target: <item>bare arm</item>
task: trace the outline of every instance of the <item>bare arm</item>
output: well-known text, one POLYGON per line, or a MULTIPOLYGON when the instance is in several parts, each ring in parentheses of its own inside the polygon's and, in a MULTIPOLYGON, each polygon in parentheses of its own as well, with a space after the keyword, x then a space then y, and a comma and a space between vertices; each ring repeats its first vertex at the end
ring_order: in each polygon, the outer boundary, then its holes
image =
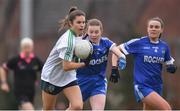
POLYGON ((118 57, 114 54, 112 54, 112 66, 117 66, 118 57))
POLYGON ((9 86, 7 82, 7 75, 5 70, 1 67, 0 68, 0 73, 1 85, 1 89, 6 92, 9 92, 10 88, 9 90, 9 86))
POLYGON ((125 58, 126 58, 124 54, 122 52, 119 46, 116 47, 115 45, 114 47, 112 47, 111 51, 113 52, 112 57, 112 66, 117 66, 117 64, 118 58, 122 57, 125 58))
POLYGON ((82 62, 82 63, 71 62, 63 60, 63 67, 64 71, 68 71, 72 70, 86 66, 84 65, 86 64, 82 62))
POLYGON ((3 83, 7 82, 6 72, 1 66, 0 69, 0 75, 1 83, 3 83))
POLYGON ((124 57, 124 61, 126 57, 125 56, 122 52, 122 50, 121 52, 119 48, 121 47, 117 47, 115 46, 113 47, 112 47, 111 51, 113 52, 112 55, 112 66, 111 70, 110 81, 113 83, 117 83, 119 81, 120 77, 119 70, 117 69, 121 68, 119 69, 124 69, 125 68, 125 64, 122 64, 122 62, 118 63, 120 62, 117 61, 121 59, 121 62, 124 57))

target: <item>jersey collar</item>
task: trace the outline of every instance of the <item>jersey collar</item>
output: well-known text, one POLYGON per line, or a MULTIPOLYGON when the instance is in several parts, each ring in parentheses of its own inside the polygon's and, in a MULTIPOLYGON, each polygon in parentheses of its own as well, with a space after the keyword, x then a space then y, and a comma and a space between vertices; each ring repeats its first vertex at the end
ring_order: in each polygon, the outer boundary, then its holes
POLYGON ((151 41, 148 35, 147 39, 148 38, 150 43, 154 44, 158 44, 160 40, 156 41, 151 41))
POLYGON ((24 60, 28 63, 32 62, 31 61, 34 57, 34 53, 32 53, 28 56, 30 57, 25 57, 25 53, 23 52, 20 53, 20 58, 24 60))
POLYGON ((70 29, 69 29, 72 34, 76 36, 77 36, 74 30, 70 29))

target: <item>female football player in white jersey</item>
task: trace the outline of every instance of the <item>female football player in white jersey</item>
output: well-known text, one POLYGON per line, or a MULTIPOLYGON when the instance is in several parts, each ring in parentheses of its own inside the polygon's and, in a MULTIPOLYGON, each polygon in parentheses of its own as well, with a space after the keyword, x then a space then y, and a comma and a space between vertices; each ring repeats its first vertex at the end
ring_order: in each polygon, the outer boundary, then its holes
MULTIPOLYGON (((154 18, 150 19, 147 24, 147 29, 148 35, 141 38, 134 39, 122 44, 119 46, 120 50, 124 52, 127 56, 127 54, 131 54, 133 55, 135 60, 134 67, 134 90, 135 96, 137 101, 143 103, 143 109, 146 110, 154 110, 152 109, 159 110, 171 110, 171 107, 165 99, 161 96, 162 94, 162 90, 163 84, 161 74, 163 63, 164 61, 167 67, 167 72, 174 73, 175 73, 177 67, 173 64, 174 60, 171 56, 169 46, 163 41, 160 38, 163 31, 164 25, 163 21, 158 17, 154 18)), ((116 64, 116 56, 112 56, 114 63, 112 64, 116 64)))
POLYGON ((70 9, 69 13, 63 21, 61 21, 61 29, 65 27, 67 25, 69 29, 60 37, 56 44, 53 48, 45 63, 42 71, 41 80, 43 107, 44 110, 50 110, 54 109, 54 108, 58 94, 62 91, 69 101, 69 106, 68 110, 81 110, 83 107, 83 103, 81 94, 80 89, 77 83, 76 78, 76 73, 75 69, 85 66, 84 62, 80 63, 76 63, 72 61, 73 57, 73 53, 75 44, 75 41, 76 37, 82 35, 85 25, 85 13, 75 7, 74 7, 70 9))
POLYGON ((83 101, 87 101, 85 100, 89 99, 92 110, 104 110, 105 102, 106 98, 107 86, 106 73, 106 69, 109 51, 114 52, 112 53, 116 54, 119 59, 118 65, 121 70, 124 69, 126 64, 125 55, 122 53, 120 51, 113 42, 106 37, 104 37, 102 36, 103 30, 102 22, 96 19, 92 19, 88 21, 87 26, 87 31, 86 29, 87 35, 82 39, 86 39, 88 40, 92 43, 93 47, 93 53, 90 60, 89 65, 88 65, 85 67, 84 67, 77 69, 77 73, 78 83, 80 87, 82 93, 83 99, 83 101))

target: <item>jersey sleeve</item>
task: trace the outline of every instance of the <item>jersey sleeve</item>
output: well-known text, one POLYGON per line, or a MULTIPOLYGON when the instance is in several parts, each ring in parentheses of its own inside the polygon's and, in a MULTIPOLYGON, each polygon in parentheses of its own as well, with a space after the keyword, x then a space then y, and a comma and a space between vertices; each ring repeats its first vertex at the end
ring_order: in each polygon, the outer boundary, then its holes
POLYGON ((58 43, 57 48, 57 50, 59 54, 59 57, 64 60, 71 61, 72 61, 73 56, 74 44, 73 35, 69 32, 68 36, 61 39, 62 40, 58 43))
POLYGON ((13 70, 16 68, 18 61, 17 62, 17 57, 14 57, 10 59, 5 63, 3 64, 3 68, 6 70, 10 69, 13 70))
POLYGON ((103 38, 105 42, 107 48, 110 50, 112 49, 112 47, 116 45, 114 42, 107 38, 103 38))
POLYGON ((138 53, 139 47, 140 45, 139 40, 141 39, 133 39, 129 41, 125 43, 124 43, 119 46, 122 50, 125 55, 138 53))
POLYGON ((171 57, 170 52, 170 48, 167 46, 165 53, 165 57, 164 62, 165 60, 166 65, 173 64, 175 60, 173 60, 175 59, 171 57))

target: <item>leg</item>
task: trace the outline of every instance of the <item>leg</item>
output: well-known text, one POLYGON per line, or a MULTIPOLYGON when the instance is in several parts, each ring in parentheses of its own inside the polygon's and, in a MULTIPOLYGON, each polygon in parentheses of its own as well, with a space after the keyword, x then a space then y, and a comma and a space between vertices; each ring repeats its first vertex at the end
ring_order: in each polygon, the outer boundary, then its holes
POLYGON ((16 99, 18 102, 18 108, 21 110, 34 110, 33 101, 34 97, 34 93, 33 89, 29 91, 26 90, 28 89, 23 89, 26 91, 16 91, 15 94, 16 99))
POLYGON ((92 110, 104 110, 106 98, 107 97, 103 94, 99 94, 95 95, 91 97, 90 98, 90 102, 92 110))
POLYGON ((63 92, 65 96, 66 96, 70 103, 69 108, 66 110, 82 110, 83 106, 82 96, 81 93, 80 89, 78 85, 74 85, 76 86, 71 86, 64 89, 63 92))
POLYGON ((57 96, 58 95, 53 95, 49 94, 44 91, 42 91, 42 96, 43 106, 43 110, 53 110, 55 107, 57 96))
POLYGON ((34 110, 34 107, 32 103, 30 102, 25 102, 21 104, 19 108, 21 110, 34 110))
POLYGON ((153 91, 153 93, 152 91, 149 95, 142 99, 143 104, 144 102, 143 106, 144 110, 153 110, 151 109, 160 110, 171 110, 171 108, 167 101, 160 96, 160 95, 153 91))
POLYGON ((143 110, 154 110, 154 108, 153 107, 148 105, 148 104, 143 103, 143 110))

